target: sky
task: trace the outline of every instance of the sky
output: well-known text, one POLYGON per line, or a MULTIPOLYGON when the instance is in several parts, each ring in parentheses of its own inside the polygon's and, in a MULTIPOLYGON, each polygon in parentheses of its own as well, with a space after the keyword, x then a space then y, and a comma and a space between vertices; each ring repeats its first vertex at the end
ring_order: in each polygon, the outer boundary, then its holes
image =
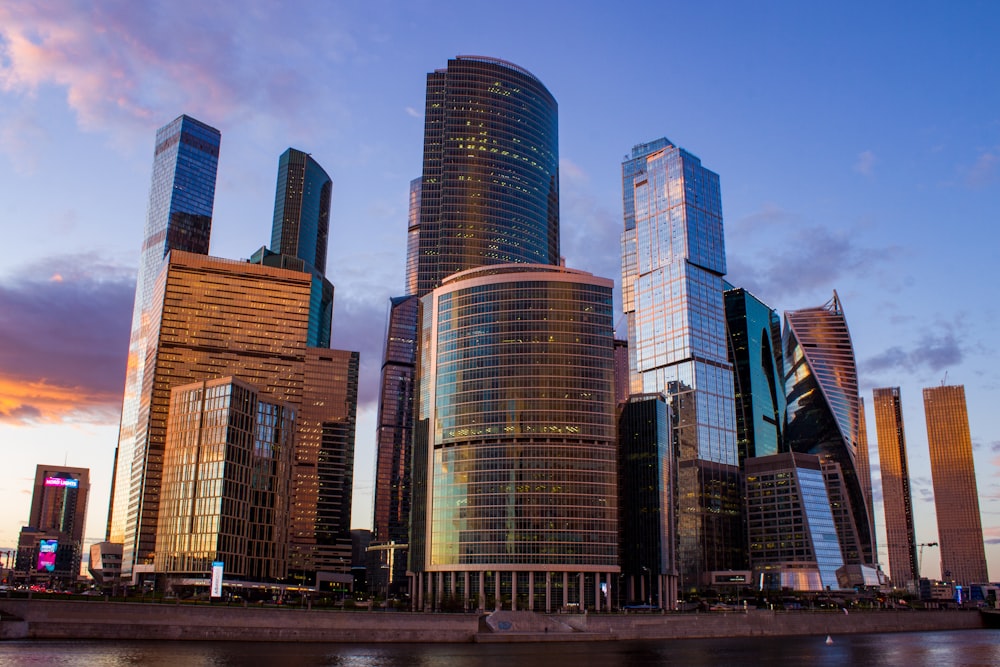
MULTIPOLYGON (((996 2, 631 2, 359 2, 9 1, 0 4, 0 419, 0 547, 12 548, 27 518, 36 463, 89 467, 92 481, 87 526, 89 541, 103 539, 122 396, 131 311, 157 128, 185 112, 222 131, 211 255, 242 259, 269 241, 278 157, 289 146, 310 152, 334 179, 328 275, 336 288, 332 347, 362 352, 353 526, 370 528, 377 386, 389 297, 403 294, 408 185, 421 171, 425 76, 457 55, 484 55, 513 62, 538 76, 559 102, 562 253, 568 266, 620 281, 621 161, 634 145, 665 136, 720 175, 730 283, 747 288, 779 312, 822 305, 838 292, 850 327, 866 406, 878 517, 881 499, 872 388, 900 386, 919 543, 938 542, 921 389, 946 383, 965 385, 991 579, 1000 580, 1000 365, 996 349, 1000 315, 992 273, 1000 246, 1000 8, 996 2)), ((926 548, 921 573, 940 576, 938 549, 926 548)), ((888 568, 880 518, 880 561, 888 568)))

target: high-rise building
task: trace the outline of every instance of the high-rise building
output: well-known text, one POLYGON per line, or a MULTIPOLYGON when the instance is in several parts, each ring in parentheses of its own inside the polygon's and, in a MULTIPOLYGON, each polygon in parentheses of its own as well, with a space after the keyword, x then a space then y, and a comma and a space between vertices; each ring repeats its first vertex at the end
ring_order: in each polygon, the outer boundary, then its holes
POLYGON ((875 388, 873 394, 882 485, 882 491, 890 574, 896 588, 911 587, 918 579, 918 567, 913 510, 900 391, 899 387, 875 388))
POLYGON ((729 358, 734 368, 737 447, 741 464, 747 458, 777 454, 781 449, 785 404, 781 342, 780 318, 776 312, 745 289, 728 285, 724 294, 729 348, 729 358))
POLYGON ((48 465, 37 465, 29 516, 29 525, 22 528, 18 545, 17 569, 29 574, 31 578, 59 579, 72 584, 80 573, 89 489, 89 469, 72 467, 48 465))
POLYGON ((761 582, 764 590, 818 591, 842 588, 837 572, 844 565, 823 470, 818 456, 789 452, 745 459, 749 551, 754 580, 761 582))
POLYGON ((208 254, 220 140, 219 131, 184 114, 157 131, 150 192, 137 280, 118 445, 116 450, 107 533, 108 541, 126 544, 126 552, 131 555, 140 540, 150 552, 155 521, 151 523, 148 517, 156 515, 158 498, 153 488, 144 485, 148 467, 157 476, 161 452, 147 451, 148 403, 145 397, 148 380, 145 376, 146 363, 156 352, 147 349, 158 333, 151 323, 154 315, 147 312, 164 259, 174 249, 201 254, 208 254))
POLYGON ((859 397, 858 412, 859 417, 858 444, 856 449, 857 459, 857 471, 869 517, 872 523, 872 542, 873 564, 879 571, 881 567, 877 561, 878 555, 875 526, 875 510, 871 472, 871 466, 866 417, 865 401, 863 397, 859 397))
POLYGON ((358 353, 308 347, 308 316, 313 277, 308 273, 172 250, 158 278, 148 311, 150 336, 146 380, 140 396, 147 419, 142 454, 133 464, 140 468, 142 495, 158 501, 138 507, 129 521, 136 528, 124 534, 123 574, 128 575, 136 564, 149 563, 154 552, 167 421, 171 388, 198 381, 233 376, 255 387, 265 398, 290 404, 298 415, 292 473, 292 506, 289 545, 290 572, 297 573, 326 569, 348 571, 350 555, 349 521, 357 384, 358 353))
POLYGON ((944 580, 963 585, 989 582, 988 575, 969 422, 964 385, 924 388, 923 394, 941 557, 941 575, 944 580))
POLYGON ((419 375, 412 472, 413 495, 410 558, 416 606, 438 608, 456 598, 459 604, 549 610, 571 604, 605 610, 611 601, 605 596, 618 572, 617 456, 614 396, 612 282, 584 272, 544 265, 512 265, 467 270, 448 278, 422 300, 418 362, 419 375))
POLYGON ((371 553, 377 556, 368 577, 369 589, 393 596, 408 591, 406 573, 410 510, 410 462, 412 439, 417 324, 419 300, 415 295, 391 298, 385 349, 382 364, 376 440, 377 454, 374 495, 373 542, 375 546, 371 553))
POLYGON ((858 450, 860 439, 860 401, 854 352, 845 316, 838 295, 834 292, 833 298, 823 306, 786 312, 783 343, 785 365, 786 409, 785 446, 792 452, 819 455, 826 476, 845 565, 871 566, 874 562, 874 531, 859 471, 858 450))
POLYGON ((409 233, 416 250, 417 284, 415 294, 421 296, 440 285, 444 278, 459 271, 485 265, 518 262, 559 265, 558 129, 556 101, 542 83, 526 70, 503 60, 474 56, 460 56, 450 60, 446 68, 427 74, 423 166, 420 185, 411 187, 411 202, 418 193, 419 221, 416 229, 411 222, 409 233))
POLYGON ((719 176, 702 166, 699 159, 663 138, 635 146, 623 164, 624 231, 622 237, 622 283, 623 307, 628 323, 631 393, 664 393, 671 406, 678 463, 678 562, 682 591, 709 584, 711 571, 741 569, 746 561, 741 531, 741 500, 735 422, 733 368, 727 356, 726 318, 723 295, 726 266, 719 176))
POLYGON ((622 579, 618 593, 619 605, 642 604, 673 610, 677 595, 677 574, 675 558, 676 514, 676 464, 672 444, 669 407, 662 395, 635 395, 619 406, 618 427, 618 480, 620 535, 619 553, 622 579))
POLYGON ((226 576, 246 581, 282 581, 287 575, 288 486, 296 418, 290 406, 262 397, 254 387, 231 376, 174 387, 171 392, 165 448, 154 569, 174 579, 208 577, 215 562, 222 562, 226 576))
POLYGON ((410 522, 408 498, 409 452, 412 445, 412 392, 412 374, 416 368, 417 300, 409 297, 422 297, 455 272, 487 265, 514 263, 559 264, 558 137, 557 103, 541 82, 524 69, 503 60, 474 56, 460 56, 449 61, 447 67, 427 75, 422 177, 411 181, 407 232, 406 295, 392 299, 380 395, 372 553, 378 553, 378 563, 368 575, 376 588, 395 582, 407 559, 400 549, 410 522))

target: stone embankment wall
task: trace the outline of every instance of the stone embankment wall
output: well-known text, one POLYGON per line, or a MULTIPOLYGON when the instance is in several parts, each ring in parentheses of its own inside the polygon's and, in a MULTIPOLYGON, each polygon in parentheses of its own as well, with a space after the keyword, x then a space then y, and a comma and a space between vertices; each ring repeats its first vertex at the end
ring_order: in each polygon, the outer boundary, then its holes
POLYGON ((493 618, 472 614, 430 614, 231 607, 77 601, 0 599, 0 639, 53 639, 271 641, 350 642, 468 642, 581 641, 843 634, 971 629, 984 627, 978 611, 863 611, 785 612, 761 611, 690 614, 558 614, 549 616, 527 612, 498 612, 493 618))

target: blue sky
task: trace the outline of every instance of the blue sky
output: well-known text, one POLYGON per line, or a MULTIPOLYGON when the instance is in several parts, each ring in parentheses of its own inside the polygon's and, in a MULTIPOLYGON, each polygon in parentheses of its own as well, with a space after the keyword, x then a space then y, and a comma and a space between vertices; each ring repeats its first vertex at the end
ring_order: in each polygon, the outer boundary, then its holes
MULTIPOLYGON (((245 2, 13 2, 0 4, 0 219, 5 251, 0 266, 0 466, 0 545, 12 546, 27 517, 35 463, 63 463, 92 469, 88 538, 103 537, 123 381, 131 305, 149 184, 155 129, 184 112, 223 132, 211 253, 241 259, 269 240, 278 156, 290 145, 313 154, 335 180, 328 275, 336 287, 333 346, 363 352, 353 525, 370 525, 376 386, 388 297, 402 293, 408 182, 420 174, 425 75, 458 54, 485 55, 512 61, 540 77, 560 104, 562 250, 568 265, 620 281, 621 160, 634 144, 666 136, 721 175, 730 282, 748 288, 779 311, 822 305, 837 289, 851 329, 866 403, 873 460, 877 457, 871 388, 901 386, 920 543, 937 541, 921 390, 945 382, 966 385, 991 577, 1000 580, 1000 368, 996 351, 999 312, 991 273, 1000 244, 1000 5, 990 2, 928 3, 688 2, 245 2)), ((925 551, 924 574, 938 575, 936 549, 925 551)))

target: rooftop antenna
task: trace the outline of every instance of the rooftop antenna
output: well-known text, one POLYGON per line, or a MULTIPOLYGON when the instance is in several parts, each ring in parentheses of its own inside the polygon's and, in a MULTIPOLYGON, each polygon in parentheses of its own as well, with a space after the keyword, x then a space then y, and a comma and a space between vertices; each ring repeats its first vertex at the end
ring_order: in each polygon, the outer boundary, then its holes
POLYGON ((945 386, 947 381, 948 373, 947 369, 942 380, 942 386, 945 386))

